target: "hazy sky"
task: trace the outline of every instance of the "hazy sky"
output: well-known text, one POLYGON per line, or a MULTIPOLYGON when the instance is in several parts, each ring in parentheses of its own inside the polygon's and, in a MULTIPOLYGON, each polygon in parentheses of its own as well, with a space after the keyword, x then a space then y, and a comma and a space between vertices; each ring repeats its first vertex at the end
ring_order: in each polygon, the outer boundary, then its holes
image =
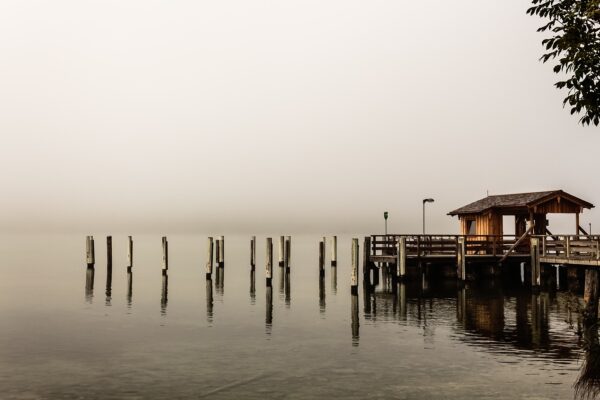
MULTIPOLYGON (((0 229, 8 230, 203 232, 369 232, 381 229, 382 210, 390 211, 390 231, 413 232, 421 230, 421 198, 432 197, 437 201, 428 208, 428 228, 438 232, 457 232, 457 221, 446 212, 489 194, 561 189, 600 205, 597 155, 600 150, 600 128, 582 128, 562 105, 564 93, 552 88, 557 78, 549 66, 539 63, 542 36, 534 31, 543 21, 526 15, 527 0, 392 1, 312 0, 165 1, 5 0, 0 1, 0 188, 0 229)), ((600 223, 593 211, 584 213, 581 224, 600 223)))

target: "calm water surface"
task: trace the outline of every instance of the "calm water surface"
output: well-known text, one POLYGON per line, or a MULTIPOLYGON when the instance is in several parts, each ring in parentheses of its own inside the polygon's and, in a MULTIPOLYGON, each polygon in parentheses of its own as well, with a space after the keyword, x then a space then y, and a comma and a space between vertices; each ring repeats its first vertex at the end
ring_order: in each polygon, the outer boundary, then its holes
POLYGON ((374 293, 363 293, 362 282, 358 298, 350 295, 350 237, 339 237, 338 269, 329 268, 329 253, 324 282, 318 282, 318 236, 293 236, 289 286, 276 265, 272 289, 265 288, 264 259, 264 236, 257 236, 257 269, 253 291, 249 269, 249 236, 227 236, 225 274, 207 284, 204 274, 206 235, 169 235, 169 278, 161 276, 161 236, 134 235, 134 268, 130 277, 126 270, 126 236, 113 235, 113 269, 111 286, 107 292, 105 235, 96 234, 96 264, 92 291, 86 288, 85 236, 1 236, 0 317, 0 397, 9 399, 62 398, 261 398, 532 399, 573 399, 574 386, 587 355, 576 332, 576 316, 568 311, 574 297, 565 292, 543 292, 536 296, 514 284, 510 288, 498 282, 482 287, 458 288, 455 280, 415 282, 400 286, 396 294, 379 286, 374 293))

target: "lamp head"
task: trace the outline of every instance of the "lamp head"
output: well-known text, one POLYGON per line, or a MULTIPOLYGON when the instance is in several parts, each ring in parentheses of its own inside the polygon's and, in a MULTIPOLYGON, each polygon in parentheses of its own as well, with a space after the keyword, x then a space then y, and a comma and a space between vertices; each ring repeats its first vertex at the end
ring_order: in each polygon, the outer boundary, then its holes
POLYGON ((432 198, 425 198, 427 199, 423 199, 423 203, 434 202, 434 199, 432 198))

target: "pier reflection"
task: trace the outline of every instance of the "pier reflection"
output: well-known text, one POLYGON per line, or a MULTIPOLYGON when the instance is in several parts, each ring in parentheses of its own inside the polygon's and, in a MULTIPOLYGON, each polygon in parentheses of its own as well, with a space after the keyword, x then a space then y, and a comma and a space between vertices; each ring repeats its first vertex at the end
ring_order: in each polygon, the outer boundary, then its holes
POLYGON ((112 292, 112 263, 108 263, 107 268, 106 280, 105 291, 105 305, 107 306, 111 306, 112 292))
POLYGON ((95 274, 95 270, 94 266, 88 266, 86 272, 85 294, 85 298, 88 303, 92 303, 93 299, 94 279, 95 274))
POLYGON ((333 295, 336 295, 337 293, 337 268, 336 266, 332 266, 331 269, 331 290, 333 295))
POLYGON ((272 331, 273 313, 273 291, 272 286, 267 286, 266 289, 266 312, 265 323, 266 333, 270 335, 272 331))
POLYGON ((206 283, 206 311, 207 321, 210 323, 214 322, 213 321, 213 287, 212 280, 207 278, 206 283))
POLYGON ((166 317, 168 298, 168 274, 166 270, 163 270, 162 279, 161 301, 161 315, 166 317))
POLYGON ((352 343, 353 346, 358 346, 359 342, 359 308, 358 295, 351 295, 351 321, 352 343))
POLYGON ((324 314, 326 310, 326 301, 325 282, 325 278, 326 277, 322 276, 319 279, 319 310, 320 314, 324 314))
POLYGON ((127 303, 128 308, 131 308, 132 300, 132 289, 133 279, 132 270, 129 266, 127 269, 127 293, 126 297, 127 303))
POLYGON ((250 296, 251 304, 254 305, 256 300, 256 274, 255 270, 251 270, 250 275, 250 296))
POLYGON ((224 272, 224 268, 222 267, 217 267, 215 273, 216 277, 215 284, 215 288, 218 295, 223 296, 224 294, 224 279, 225 277, 224 272))
POLYGON ((290 272, 288 268, 288 270, 285 274, 285 304, 287 308, 289 308, 291 304, 291 286, 290 288, 291 282, 290 272))

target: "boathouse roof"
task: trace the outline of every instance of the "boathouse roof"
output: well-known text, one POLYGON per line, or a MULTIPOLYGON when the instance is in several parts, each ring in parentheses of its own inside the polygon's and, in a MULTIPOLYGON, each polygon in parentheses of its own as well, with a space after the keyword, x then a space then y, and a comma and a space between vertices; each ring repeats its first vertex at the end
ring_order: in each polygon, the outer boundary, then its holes
POLYGON ((530 208, 533 208, 543 203, 556 199, 560 202, 561 198, 582 208, 592 208, 595 206, 588 202, 567 193, 561 190, 555 190, 551 191, 536 192, 496 195, 488 196, 462 207, 448 213, 450 215, 479 214, 494 209, 500 211, 528 212, 530 208))

